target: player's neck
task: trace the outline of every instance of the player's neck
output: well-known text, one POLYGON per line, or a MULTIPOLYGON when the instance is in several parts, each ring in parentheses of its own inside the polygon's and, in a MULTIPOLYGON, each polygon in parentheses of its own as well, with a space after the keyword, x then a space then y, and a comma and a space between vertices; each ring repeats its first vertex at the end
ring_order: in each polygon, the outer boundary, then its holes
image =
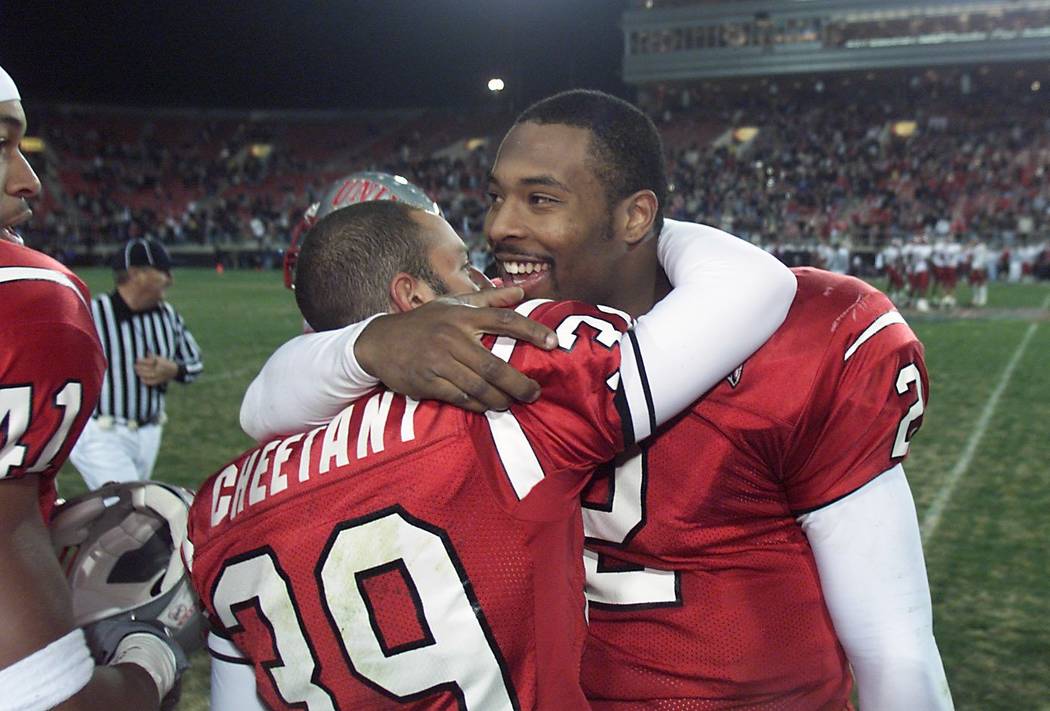
POLYGON ((671 291, 671 285, 659 262, 657 254, 657 238, 651 237, 626 254, 616 268, 616 289, 606 301, 607 305, 617 308, 636 318, 646 313, 671 291))

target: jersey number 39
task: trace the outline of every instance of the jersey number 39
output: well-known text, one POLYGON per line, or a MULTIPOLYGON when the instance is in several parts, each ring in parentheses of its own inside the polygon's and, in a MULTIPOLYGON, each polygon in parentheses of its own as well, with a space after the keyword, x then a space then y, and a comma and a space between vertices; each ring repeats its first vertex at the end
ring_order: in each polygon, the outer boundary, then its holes
MULTIPOLYGON (((399 701, 406 701, 446 690, 456 695, 464 709, 518 709, 511 680, 465 571, 444 532, 395 507, 337 525, 322 551, 315 570, 322 609, 340 644, 343 660, 354 677, 377 692, 399 701), (423 639, 391 648, 384 642, 373 605, 364 587, 369 578, 388 572, 400 573, 413 598, 423 639)), ((271 548, 261 548, 227 561, 219 575, 212 592, 215 609, 225 628, 234 634, 241 629, 236 613, 252 607, 270 630, 277 659, 264 665, 276 691, 287 705, 302 705, 310 711, 334 711, 338 706, 333 695, 321 682, 317 654, 307 632, 289 580, 271 548)))

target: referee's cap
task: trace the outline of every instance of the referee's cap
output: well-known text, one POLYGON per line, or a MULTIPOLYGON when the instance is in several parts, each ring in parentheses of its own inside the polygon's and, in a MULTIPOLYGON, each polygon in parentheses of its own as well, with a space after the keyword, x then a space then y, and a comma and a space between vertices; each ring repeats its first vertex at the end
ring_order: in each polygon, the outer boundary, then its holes
POLYGON ((162 244, 149 238, 139 238, 130 240, 114 254, 113 269, 119 271, 125 271, 132 267, 152 267, 161 271, 170 273, 172 266, 170 255, 162 244))

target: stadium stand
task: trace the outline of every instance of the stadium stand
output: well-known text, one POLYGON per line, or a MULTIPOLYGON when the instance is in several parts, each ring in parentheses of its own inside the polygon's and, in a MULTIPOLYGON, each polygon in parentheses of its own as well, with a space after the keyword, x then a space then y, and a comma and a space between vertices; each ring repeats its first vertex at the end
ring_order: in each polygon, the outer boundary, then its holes
MULTIPOLYGON (((826 246, 845 241, 870 265, 878 248, 893 239, 908 240, 919 234, 962 241, 981 239, 1001 249, 1037 247, 1050 237, 1050 127, 1044 111, 1046 88, 1034 77, 1050 74, 1044 67, 995 66, 861 72, 773 78, 740 78, 653 85, 640 92, 640 101, 655 119, 665 138, 673 188, 667 211, 673 218, 706 221, 776 251, 803 254, 793 261, 813 262, 826 246)), ((43 145, 32 156, 47 188, 26 239, 69 262, 98 262, 113 246, 132 236, 150 235, 168 244, 188 262, 274 267, 300 213, 329 181, 354 170, 370 169, 402 174, 426 190, 466 240, 479 267, 487 260, 482 230, 486 177, 497 139, 513 119, 507 113, 440 110, 338 114, 164 112, 109 108, 55 107, 34 110, 34 128, 43 145)))

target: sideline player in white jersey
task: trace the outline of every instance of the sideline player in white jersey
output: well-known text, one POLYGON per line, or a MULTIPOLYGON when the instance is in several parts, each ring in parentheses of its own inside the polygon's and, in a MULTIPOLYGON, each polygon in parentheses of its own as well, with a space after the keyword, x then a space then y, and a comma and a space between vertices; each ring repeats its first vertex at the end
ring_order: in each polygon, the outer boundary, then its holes
POLYGON ((178 660, 182 652, 157 628, 133 622, 109 623, 106 635, 76 627, 70 592, 55 554, 47 526, 56 501, 55 478, 96 403, 106 365, 88 307, 90 296, 85 285, 69 270, 40 252, 24 247, 14 228, 32 216, 27 200, 39 195, 41 184, 19 148, 27 126, 17 86, 5 70, 0 68, 0 321, 5 346, 0 351, 0 527, 0 607, 4 612, 4 625, 0 635, 0 710, 153 709, 174 687, 183 667, 178 660), (91 654, 105 654, 97 668, 91 654), (94 642, 105 642, 90 649, 84 631, 94 642))
POLYGON ((994 258, 993 252, 989 250, 983 241, 975 238, 971 241, 966 250, 966 259, 969 265, 968 279, 972 289, 972 306, 987 306, 988 286, 988 266, 989 260, 994 258))
POLYGON ((953 240, 947 239, 938 239, 932 248, 931 260, 934 272, 934 278, 939 294, 938 304, 945 308, 952 308, 956 305, 955 291, 958 279, 958 271, 961 259, 961 246, 953 240))
POLYGON ((879 252, 876 258, 876 269, 886 277, 888 284, 887 294, 897 304, 905 294, 904 267, 900 240, 894 238, 879 252))
POLYGON ((1024 245, 1018 248, 1021 256, 1022 267, 1021 265, 1022 281, 1029 283, 1035 281, 1035 268, 1045 247, 1044 244, 1032 242, 1024 245))
POLYGON ((928 293, 930 286, 930 263, 933 251, 924 235, 918 235, 906 246, 904 251, 908 274, 910 303, 919 311, 929 311, 928 293))

